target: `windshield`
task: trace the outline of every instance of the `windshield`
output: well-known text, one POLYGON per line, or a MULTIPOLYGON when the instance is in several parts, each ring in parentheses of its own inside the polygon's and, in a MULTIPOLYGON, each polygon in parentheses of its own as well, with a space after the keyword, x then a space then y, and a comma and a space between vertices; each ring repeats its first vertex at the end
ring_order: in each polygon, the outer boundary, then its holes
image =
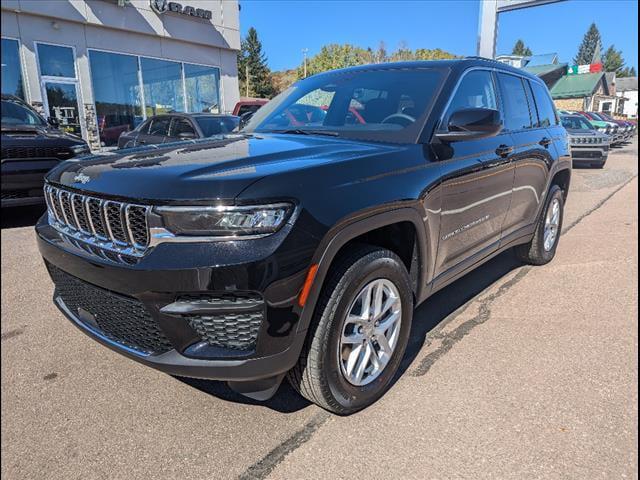
POLYGON ((1 105, 1 123, 4 125, 18 125, 41 126, 45 125, 44 120, 36 114, 27 108, 15 102, 2 100, 1 105))
POLYGON ((605 113, 600 112, 598 115, 599 117, 606 121, 614 121, 614 119, 609 115, 605 113))
POLYGON ((584 130, 591 130, 595 128, 584 118, 577 116, 561 116, 562 125, 567 129, 584 130))
POLYGON ((197 116, 195 119, 203 133, 205 137, 209 137, 215 135, 230 133, 239 126, 239 117, 233 116, 219 117, 221 116, 197 116))
POLYGON ((416 143, 430 106, 443 77, 443 71, 430 68, 354 70, 319 75, 299 82, 283 92, 257 111, 242 131, 264 133, 269 132, 323 134, 356 139, 402 143, 416 143))
POLYGON ((604 118, 599 114, 594 112, 590 112, 590 114, 595 120, 606 121, 608 121, 604 118))

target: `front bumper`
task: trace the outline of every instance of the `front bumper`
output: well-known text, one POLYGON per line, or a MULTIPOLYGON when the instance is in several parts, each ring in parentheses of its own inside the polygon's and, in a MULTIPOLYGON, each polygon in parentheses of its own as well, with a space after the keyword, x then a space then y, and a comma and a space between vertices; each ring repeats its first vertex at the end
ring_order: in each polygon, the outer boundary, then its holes
POLYGON ((1 170, 1 189, 2 195, 1 206, 6 207, 44 204, 43 187, 45 174, 52 168, 59 164, 59 161, 55 159, 3 159, 1 170))
MULTIPOLYGON (((238 382, 246 382, 279 377, 296 364, 306 334, 298 328, 299 312, 296 300, 317 242, 313 237, 288 225, 274 235, 256 240, 202 244, 162 244, 157 246, 136 264, 119 264, 91 254, 49 225, 45 215, 36 226, 39 249, 56 284, 54 302, 64 315, 77 327, 96 341, 138 362, 173 375, 238 382), (183 314, 175 303, 181 299, 208 298, 218 295, 232 296, 239 292, 248 293, 263 300, 262 315, 254 342, 244 340, 243 346, 220 344, 220 336, 211 344, 211 337, 195 329, 193 319, 202 317, 207 322, 216 324, 215 313, 195 310, 183 314), (122 338, 122 323, 130 319, 116 319, 106 331, 102 311, 109 318, 109 311, 104 308, 127 309, 132 317, 135 309, 142 309, 167 342, 167 347, 156 351, 152 348, 143 349, 130 338, 122 338), (79 282, 86 288, 96 290, 97 298, 120 297, 126 306, 106 307, 85 299, 81 303, 77 294, 65 292, 54 271, 60 271, 74 282, 79 282)), ((225 339, 238 337, 236 328, 231 335, 222 335, 225 339)), ((227 313, 238 316, 238 312, 227 306, 227 313)))
POLYGON ((571 145, 571 153, 573 164, 601 164, 607 161, 609 150, 609 145, 571 145))

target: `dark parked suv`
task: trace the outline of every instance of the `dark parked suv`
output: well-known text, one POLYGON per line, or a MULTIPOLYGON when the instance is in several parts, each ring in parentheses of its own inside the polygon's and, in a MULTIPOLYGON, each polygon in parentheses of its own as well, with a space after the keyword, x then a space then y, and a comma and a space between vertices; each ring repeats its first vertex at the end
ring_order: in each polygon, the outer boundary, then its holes
POLYGON ((414 308, 434 293, 511 246, 525 263, 541 265, 553 259, 558 243, 571 174, 569 144, 545 85, 536 77, 491 60, 472 59, 375 65, 328 72, 305 79, 260 109, 240 134, 106 154, 82 163, 67 162, 49 174, 45 189, 50 208, 36 226, 39 247, 55 285, 54 301, 71 322, 95 340, 137 361, 171 374, 227 381, 234 390, 260 400, 271 396, 285 376, 302 395, 333 413, 348 414, 372 404, 390 386, 406 347, 414 308), (287 125, 292 112, 308 104, 321 112, 287 125))
POLYGON ((133 131, 122 133, 118 139, 118 148, 129 148, 137 146, 160 144, 183 140, 199 139, 233 132, 239 126, 240 118, 236 116, 200 113, 177 113, 173 114, 165 114, 154 116, 148 119, 133 131))
POLYGON ((27 104, 18 98, 10 95, 1 95, 1 207, 7 207, 43 204, 44 200, 43 193, 44 176, 49 170, 63 161, 89 152, 89 148, 85 141, 80 138, 60 131, 53 120, 49 123, 27 104))

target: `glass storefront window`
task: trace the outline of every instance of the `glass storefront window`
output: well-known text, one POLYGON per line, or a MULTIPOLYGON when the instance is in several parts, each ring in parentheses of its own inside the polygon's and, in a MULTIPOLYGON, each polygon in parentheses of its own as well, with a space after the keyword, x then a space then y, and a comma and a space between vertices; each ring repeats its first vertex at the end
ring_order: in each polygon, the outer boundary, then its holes
POLYGON ((187 108, 187 112, 197 112, 220 113, 219 84, 219 70, 216 68, 185 63, 184 68, 187 108))
POLYGON ((94 50, 89 50, 90 68, 99 134, 103 146, 115 146, 121 133, 134 129, 146 119, 155 115, 174 112, 193 112, 220 113, 222 109, 219 90, 220 78, 219 68, 94 50))
POLYGON ((182 78, 181 63, 140 57, 144 91, 145 109, 147 117, 161 113, 180 112, 184 112, 184 96, 182 78))
POLYGON ((3 38, 1 42, 1 93, 13 95, 24 100, 24 91, 21 70, 21 65, 19 53, 19 44, 17 40, 3 38))
POLYGON ((38 58, 41 76, 48 76, 72 78, 76 77, 74 60, 73 49, 69 47, 57 46, 45 44, 37 44, 38 58))
POLYGON ((142 122, 143 116, 138 73, 138 57, 97 51, 90 51, 90 65, 94 98, 95 102, 97 122, 101 143, 105 146, 117 145, 118 138, 121 133, 129 131, 133 129, 142 122))

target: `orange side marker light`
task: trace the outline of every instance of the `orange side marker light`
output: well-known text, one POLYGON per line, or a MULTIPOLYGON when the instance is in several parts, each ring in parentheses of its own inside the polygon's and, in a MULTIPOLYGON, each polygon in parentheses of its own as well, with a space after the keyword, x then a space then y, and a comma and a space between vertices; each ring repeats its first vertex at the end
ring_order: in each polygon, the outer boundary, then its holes
POLYGON ((299 295, 298 299, 298 303, 300 307, 304 307, 317 272, 318 268, 318 264, 313 264, 309 269, 302 289, 299 295))

